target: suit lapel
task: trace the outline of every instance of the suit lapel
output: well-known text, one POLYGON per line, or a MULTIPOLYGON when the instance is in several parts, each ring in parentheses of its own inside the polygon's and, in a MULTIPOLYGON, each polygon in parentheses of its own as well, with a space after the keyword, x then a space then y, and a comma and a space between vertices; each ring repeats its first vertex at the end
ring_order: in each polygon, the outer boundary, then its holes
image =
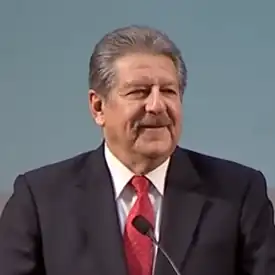
MULTIPOLYGON (((197 230, 201 219, 206 200, 205 197, 198 192, 199 188, 202 187, 202 183, 189 158, 186 151, 177 148, 171 159, 167 174, 166 185, 162 210, 162 219, 160 233, 160 243, 175 263, 178 268, 183 268, 183 265, 188 259, 189 252, 195 239, 197 230)), ((162 275, 173 274, 173 272, 170 265, 159 251, 156 264, 156 275, 162 275)))
MULTIPOLYGON (((77 185, 80 196, 80 222, 87 236, 87 248, 91 253, 90 261, 94 263, 99 275, 105 275, 112 274, 127 275, 123 245, 123 242, 111 176, 104 158, 104 147, 102 144, 97 150, 89 154, 77 185)), ((160 231, 160 243, 172 258, 177 267, 182 267, 188 258, 189 252, 195 239, 196 233, 199 226, 206 200, 204 196, 199 193, 202 183, 187 154, 184 150, 177 148, 171 159, 167 175, 165 192, 162 209, 162 219, 160 231)), ((158 253, 156 265, 156 275, 163 275, 172 274, 171 267, 161 253, 158 253)), ((87 274, 89 274, 89 268, 87 268, 87 274)))
POLYGON ((95 258, 95 266, 99 272, 96 274, 116 274, 125 275, 127 274, 125 265, 123 245, 121 230, 119 224, 119 220, 111 176, 104 158, 104 147, 102 144, 98 149, 90 154, 86 163, 86 167, 83 169, 82 178, 79 182, 78 186, 81 191, 81 208, 80 210, 82 214, 81 221, 83 228, 87 234, 88 250, 90 250, 92 254, 91 262, 95 258))

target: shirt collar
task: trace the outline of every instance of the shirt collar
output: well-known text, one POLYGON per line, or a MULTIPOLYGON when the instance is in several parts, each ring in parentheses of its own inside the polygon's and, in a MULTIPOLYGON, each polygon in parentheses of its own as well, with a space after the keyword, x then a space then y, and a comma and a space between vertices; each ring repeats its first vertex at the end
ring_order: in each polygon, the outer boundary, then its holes
MULTIPOLYGON (((124 188, 131 179, 135 174, 131 171, 119 160, 114 156, 108 147, 105 142, 104 148, 104 152, 106 161, 111 174, 114 186, 115 195, 116 200, 120 195, 124 188)), ((145 175, 151 182, 160 194, 162 195, 164 194, 165 180, 170 158, 152 171, 145 175)))

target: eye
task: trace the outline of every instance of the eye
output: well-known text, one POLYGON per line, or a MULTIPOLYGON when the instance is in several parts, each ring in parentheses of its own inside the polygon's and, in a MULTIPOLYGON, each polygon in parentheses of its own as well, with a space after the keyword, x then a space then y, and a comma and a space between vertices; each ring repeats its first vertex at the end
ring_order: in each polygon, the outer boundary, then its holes
POLYGON ((147 96, 150 92, 150 89, 148 88, 137 88, 139 89, 135 89, 131 91, 130 91, 128 95, 132 97, 139 98, 147 96))
POLYGON ((161 92, 168 94, 174 95, 172 94, 177 94, 177 93, 174 89, 166 88, 165 89, 161 89, 161 92))

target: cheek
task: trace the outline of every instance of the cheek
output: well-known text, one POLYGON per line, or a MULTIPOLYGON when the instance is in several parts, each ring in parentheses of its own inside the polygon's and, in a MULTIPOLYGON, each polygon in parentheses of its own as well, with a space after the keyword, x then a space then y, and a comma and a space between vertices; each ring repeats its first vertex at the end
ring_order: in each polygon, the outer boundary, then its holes
POLYGON ((124 124, 126 129, 133 131, 138 123, 143 117, 144 116, 144 112, 142 108, 137 104, 129 104, 128 106, 124 108, 123 115, 124 124))
POLYGON ((122 109, 108 115, 109 126, 111 126, 114 132, 115 130, 116 134, 123 138, 127 135, 131 134, 133 131, 135 123, 135 119, 131 114, 131 113, 124 109, 122 109))
POLYGON ((181 134, 182 128, 182 106, 176 106, 174 103, 173 107, 172 107, 169 109, 170 111, 169 115, 172 121, 172 125, 173 125, 171 129, 173 135, 175 139, 178 139, 181 134))
POLYGON ((174 124, 177 125, 181 125, 182 113, 182 105, 180 104, 173 104, 169 105, 168 109, 168 113, 170 117, 173 121, 174 124))

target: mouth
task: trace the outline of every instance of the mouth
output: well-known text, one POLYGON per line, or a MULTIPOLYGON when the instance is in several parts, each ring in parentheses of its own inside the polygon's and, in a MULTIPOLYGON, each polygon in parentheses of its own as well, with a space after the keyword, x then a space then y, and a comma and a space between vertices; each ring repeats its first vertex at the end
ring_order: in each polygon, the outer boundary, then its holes
POLYGON ((141 128, 144 129, 155 129, 167 127, 169 125, 142 125, 141 128))

